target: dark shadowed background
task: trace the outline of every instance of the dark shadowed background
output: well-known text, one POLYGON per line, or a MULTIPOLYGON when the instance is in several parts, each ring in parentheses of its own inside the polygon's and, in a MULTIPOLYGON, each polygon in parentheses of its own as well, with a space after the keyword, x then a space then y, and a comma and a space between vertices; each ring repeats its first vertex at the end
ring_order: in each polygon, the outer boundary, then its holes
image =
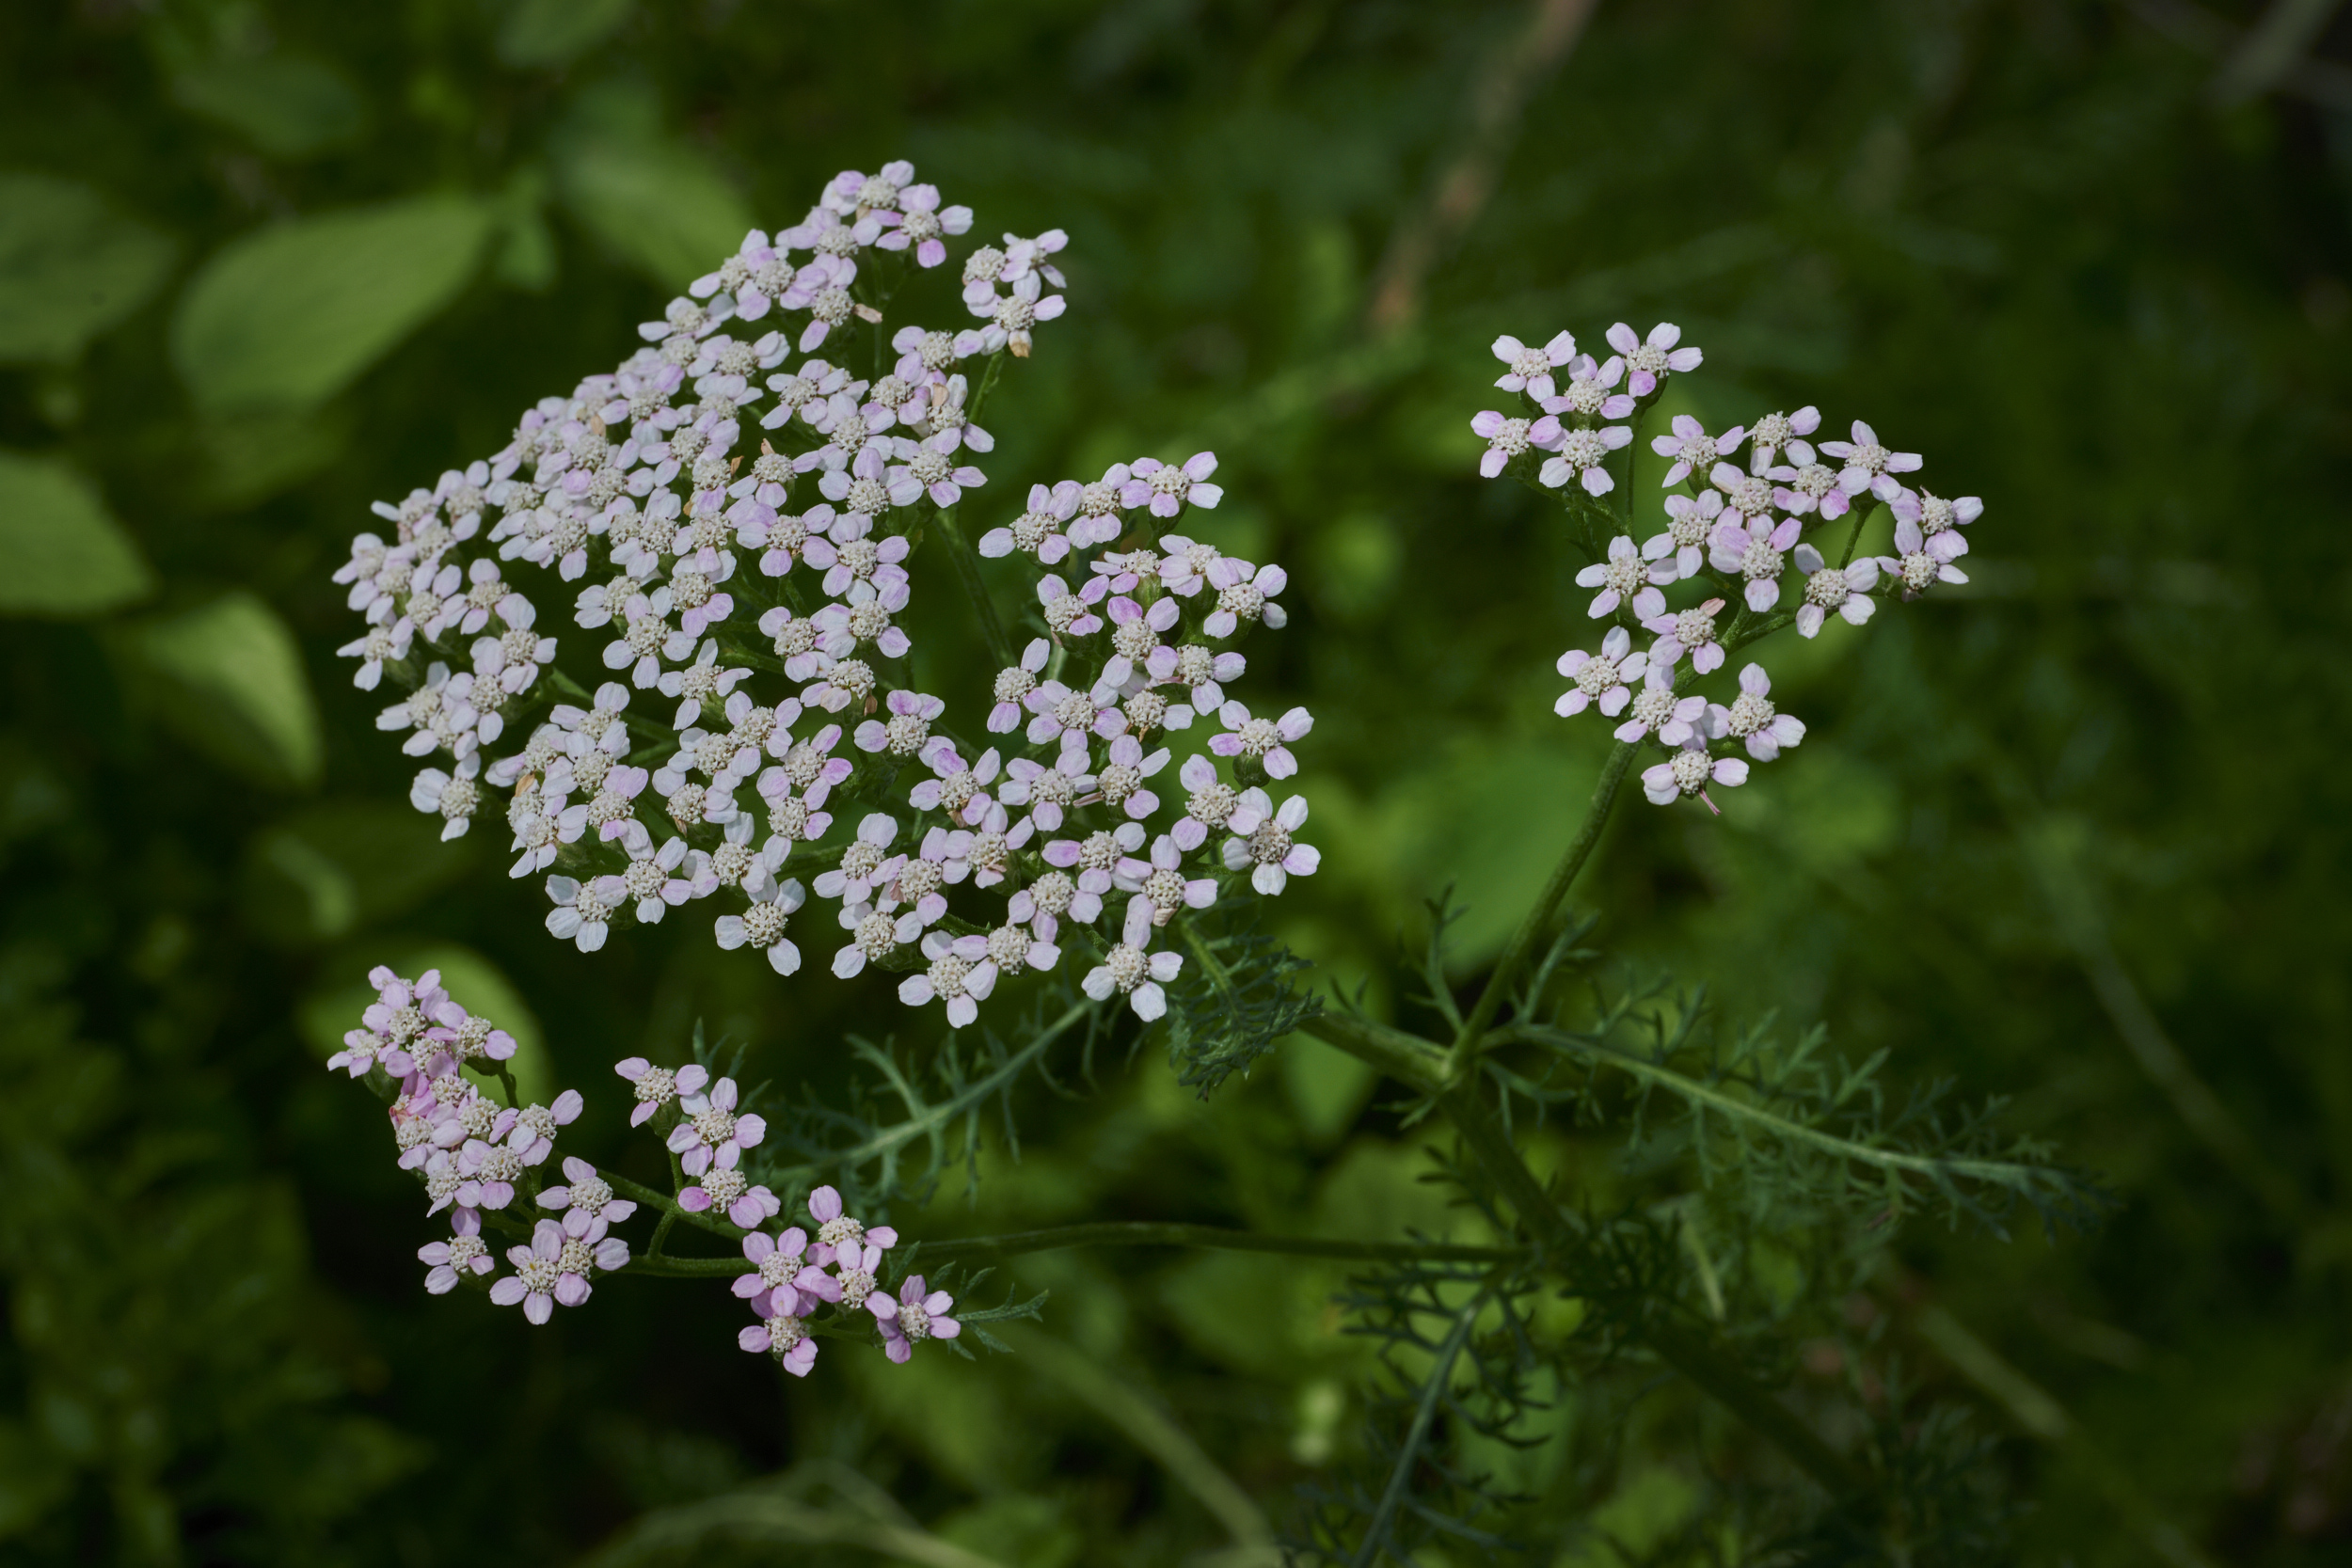
MULTIPOLYGON (((1253 679, 1318 713, 1303 780, 1325 864, 1279 905, 1284 938, 1382 1006, 1429 897, 1454 884, 1465 977, 1494 952, 1571 830, 1602 752, 1601 725, 1555 720, 1553 658, 1586 627, 1556 513, 1474 472, 1495 337, 1677 321, 1708 361, 1677 393, 1715 424, 1808 402, 1924 453, 1938 491, 1983 496, 1969 587, 1774 655, 1775 689, 1813 731, 1713 819, 1631 803, 1578 895, 1617 958, 1708 981, 1728 1013, 1815 1022, 1911 1083, 1948 1076, 2112 1184, 2120 1207, 2089 1237, 1911 1235, 1880 1300, 1902 1371, 2000 1432, 2025 1561, 2125 1564, 2184 1541, 2214 1561, 2318 1565, 2352 1552, 2352 1068, 2344 896, 2352 341, 2352 24, 2288 0, 2278 49, 2243 48, 2253 3, 1643 3, 1145 0, 924 4, 414 0, 365 7, 84 0, 0 15, 0 1562, 432 1563, 563 1561, 632 1520, 794 1466, 852 1466, 942 1536, 1008 1563, 1173 1562, 1231 1533, 1115 1411, 1123 1397, 1161 1409, 1279 1524, 1296 1488, 1346 1457, 1360 1351, 1325 1303, 1340 1275, 1275 1259, 1049 1253, 1010 1268, 1070 1355, 889 1366, 841 1353, 789 1388, 732 1344, 740 1307, 711 1285, 621 1280, 546 1331, 472 1297, 427 1298, 413 1250, 433 1236, 368 1100, 320 1067, 370 963, 440 964, 464 1000, 528 1024, 527 1060, 590 1092, 580 1148, 628 1164, 614 1057, 679 1052, 695 1021, 747 1044, 746 1077, 831 1085, 848 1031, 897 1025, 883 980, 782 982, 684 920, 586 958, 549 940, 486 828, 443 847, 334 647, 355 633, 330 573, 368 507, 503 444, 520 409, 628 352, 635 326, 754 226, 794 222, 833 171, 905 155, 993 233, 1066 227, 1072 306, 989 410, 1000 442, 975 519, 1003 522, 1029 483, 1216 448, 1227 547, 1291 567, 1292 626, 1253 644, 1253 679), (206 268, 284 224, 312 237, 236 300, 206 268)), ((957 1172, 900 1228, 982 1231, 1117 1214, 1364 1235, 1443 1225, 1420 1151, 1353 1062, 1301 1037, 1203 1103, 1150 1051, 1022 1101, 1023 1159, 991 1146, 975 1206, 957 1172)), ((1565 1442, 1523 1479, 1552 1506, 1560 1561, 1636 1562, 1694 1506, 1710 1418, 1671 1392, 1604 1466, 1565 1442)), ((916 627, 952 702, 973 696, 964 607, 935 592, 916 627)))

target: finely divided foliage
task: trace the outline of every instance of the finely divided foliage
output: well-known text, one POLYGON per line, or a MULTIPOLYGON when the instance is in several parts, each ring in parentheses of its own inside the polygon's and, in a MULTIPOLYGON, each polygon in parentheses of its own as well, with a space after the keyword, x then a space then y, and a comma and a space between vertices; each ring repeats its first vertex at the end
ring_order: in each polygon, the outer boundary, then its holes
MULTIPOLYGON (((1879 1270, 1899 1222, 1915 1212, 1999 1228, 2021 1202, 2050 1225, 2082 1224, 2100 1195, 1937 1089, 1887 1104, 1876 1071, 1765 1030, 1719 1031, 1702 990, 1624 979, 1559 912, 1629 774, 1657 804, 1703 803, 1805 738, 1746 647, 1789 626, 1804 638, 1954 582, 1979 504, 1908 485, 1923 464, 1860 423, 1830 441, 1811 407, 1714 432, 1688 414, 1644 431, 1665 386, 1704 362, 1674 325, 1611 327, 1599 360, 1565 334, 1493 344, 1517 411, 1478 413, 1482 470, 1556 499, 1588 560, 1570 617, 1603 625, 1558 661, 1563 718, 1597 711, 1618 742, 1567 854, 1467 1006, 1449 983, 1443 911, 1432 922, 1423 1037, 1312 995, 1263 922, 1268 901, 1319 867, 1295 777, 1311 717, 1250 700, 1241 637, 1285 625, 1285 574, 1177 531, 1222 499, 1213 454, 1117 463, 1099 477, 1034 483, 973 543, 959 514, 989 496, 989 393, 1063 309, 1059 230, 971 250, 954 329, 889 316, 899 285, 943 265, 974 217, 896 164, 836 177, 800 224, 745 241, 642 332, 646 347, 526 412, 504 448, 378 512, 338 576, 367 629, 347 646, 359 688, 400 689, 379 720, 424 767, 410 798, 453 836, 502 820, 518 877, 545 886, 548 931, 584 953, 675 911, 795 977, 808 943, 836 979, 891 972, 903 1021, 943 1018, 936 1048, 850 1041, 866 1076, 847 1106, 745 1087, 697 1032, 691 1061, 615 1064, 672 1169, 664 1193, 556 1150, 583 1097, 521 1103, 509 1067, 516 1042, 424 974, 373 974, 376 997, 333 1063, 387 1100, 395 1152, 448 1229, 420 1251, 428 1291, 471 1288, 543 1324, 617 1272, 725 1279, 750 1313, 738 1343, 806 1377, 825 1339, 859 1340, 895 1361, 1038 1308, 1040 1299, 970 1311, 878 1215, 926 1196, 993 1132, 1017 1151, 1013 1091, 1159 1023, 1182 1082, 1205 1093, 1302 1030, 1367 1060, 1403 1091, 1388 1109, 1438 1139, 1439 1180, 1499 1244, 1337 1243, 1169 1227, 1168 1242, 1379 1259, 1342 1302, 1378 1351, 1357 1465, 1310 1496, 1299 1549, 1352 1564, 1504 1548, 1535 1501, 1497 1457, 1552 1445, 1593 1461, 1555 1414, 1670 1368, 1741 1418, 1814 1484, 1724 1492, 1736 1544, 1847 1542, 1990 1516, 1975 1498, 1981 1452, 1944 1413, 1905 1424, 1884 1405, 1826 1436, 1776 1397, 1796 1335, 1837 1332, 1835 1304, 1879 1270), (907 611, 926 545, 967 592, 994 669, 984 708, 962 714, 913 685, 907 611), (1536 1176, 1519 1144, 1546 1126, 1613 1140, 1620 1164, 1607 1200, 1536 1176), (1667 531, 1637 541, 1626 498, 1641 435, 1663 467, 1667 531), (1034 567, 1016 631, 986 594, 982 557, 1034 567), (723 1257, 668 1251, 678 1227, 724 1239, 723 1257), (1881 507, 1893 554, 1856 554, 1881 507), (642 1243, 619 1235, 643 1207, 659 1216, 642 1243)), ((936 1255, 1110 1240, 1114 1226, 931 1244, 936 1255)))

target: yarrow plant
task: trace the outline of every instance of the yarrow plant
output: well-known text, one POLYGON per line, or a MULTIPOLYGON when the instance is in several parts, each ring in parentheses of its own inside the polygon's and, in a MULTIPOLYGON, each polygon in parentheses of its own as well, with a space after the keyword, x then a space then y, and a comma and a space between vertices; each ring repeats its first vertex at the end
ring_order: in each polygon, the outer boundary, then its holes
POLYGON ((1423 971, 1425 1033, 1309 994, 1257 913, 1319 867, 1299 776, 1314 720, 1248 688, 1248 635, 1287 624, 1286 572, 1212 544, 1217 458, 1140 456, 1089 476, 991 487, 990 394, 1063 310, 1060 230, 949 252, 975 222, 901 163, 838 175, 801 223, 745 240, 641 332, 645 347, 525 411, 504 447, 377 511, 336 576, 365 629, 342 650, 418 770, 409 797, 448 836, 504 831, 511 874, 543 889, 549 937, 593 955, 642 926, 681 921, 795 986, 894 977, 896 1022, 945 1027, 928 1065, 852 1039, 906 1119, 767 1098, 697 1036, 692 1060, 614 1064, 672 1176, 665 1192, 560 1148, 586 1099, 520 1100, 513 1036, 452 998, 437 974, 372 974, 374 997, 332 1064, 386 1100, 395 1158, 443 1227, 418 1254, 430 1292, 472 1289, 542 1324, 617 1274, 723 1278, 747 1309, 737 1344, 805 1378, 827 1339, 859 1342, 904 1364, 927 1342, 1007 1348, 984 1325, 1040 1307, 960 1307, 955 1259, 1116 1241, 1352 1258, 1371 1269, 1344 1301, 1388 1370, 1365 1398, 1364 1476, 1312 1491, 1299 1549, 1351 1562, 1506 1544, 1515 1499, 1460 1458, 1472 1437, 1515 1443, 1541 1386, 1598 1385, 1622 1365, 1661 1364, 1723 1404, 1816 1484, 1793 1515, 1816 1531, 1945 1508, 1968 1469, 1891 1406, 1828 1436, 1773 1395, 1769 1371, 1804 1301, 1830 1313, 1914 1207, 1995 1226, 2017 1202, 2071 1224, 2096 1208, 2096 1191, 1932 1091, 1893 1110, 1870 1074, 1759 1031, 1719 1038, 1702 995, 1611 981, 1560 910, 1629 776, 1656 804, 1706 806, 1805 739, 1752 648, 1774 633, 1852 635, 1880 607, 1955 585, 1981 503, 1918 485, 1923 462, 1857 422, 1833 440, 1811 406, 1720 430, 1656 406, 1705 356, 1672 325, 1610 327, 1601 359, 1565 334, 1493 343, 1513 406, 1476 413, 1482 472, 1555 499, 1587 560, 1564 617, 1589 629, 1558 661, 1562 718, 1611 725, 1616 744, 1569 849, 1470 998, 1454 994, 1439 912, 1423 971), (1297 1031, 1356 1054, 1402 1088, 1401 1116, 1451 1125, 1442 1177, 1499 1237, 1491 1246, 1271 1237, 1190 1225, 1093 1225, 999 1238, 904 1242, 887 1212, 937 1176, 946 1127, 968 1128, 1058 1044, 1149 1030, 1204 1094, 1297 1031), (1616 1213, 1564 1201, 1530 1169, 1518 1131, 1551 1118, 1621 1129, 1629 1183, 1687 1182, 1616 1213), (942 561, 969 598, 994 672, 967 710, 917 686, 907 609, 942 561), (964 319, 944 326, 890 313, 902 286, 935 273, 958 288, 964 319), (1665 531, 1639 539, 1628 500, 1640 451, 1660 458, 1665 531), (1020 569, 1025 593, 1009 625, 988 592, 986 560, 1020 569), (994 524, 968 538, 964 515, 1004 493, 994 524), (691 1231, 722 1241, 719 1256, 671 1250, 691 1231), (1892 554, 1860 553, 1882 509, 1892 554))

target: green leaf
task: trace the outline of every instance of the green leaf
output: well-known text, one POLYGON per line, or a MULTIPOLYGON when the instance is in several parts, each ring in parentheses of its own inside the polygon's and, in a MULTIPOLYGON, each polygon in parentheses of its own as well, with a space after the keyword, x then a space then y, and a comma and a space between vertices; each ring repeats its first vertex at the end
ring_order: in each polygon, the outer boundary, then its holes
POLYGON ((170 82, 172 98, 185 108, 235 131, 264 151, 282 158, 298 158, 358 139, 366 120, 365 103, 345 77, 327 63, 302 55, 276 54, 254 58, 223 59, 182 70, 170 82))
POLYGON ((297 219, 232 241, 205 264, 182 299, 170 334, 173 361, 200 406, 214 413, 309 406, 333 396, 452 301, 469 279, 494 223, 490 207, 469 198, 442 195, 297 219))
POLYGON ((82 616, 110 610, 143 596, 153 587, 152 574, 137 548, 107 511, 100 495, 87 480, 61 463, 0 451, 0 554, 9 562, 8 571, 0 574, 0 615, 82 616))
POLYGON ((162 284, 177 247, 173 240, 158 230, 113 212, 102 195, 82 183, 36 173, 0 173, 0 363, 71 360, 93 336, 129 316, 162 284))
POLYGON ((248 592, 237 591, 182 613, 149 621, 134 629, 131 644, 143 665, 167 689, 159 709, 164 721, 196 746, 233 769, 276 787, 307 786, 320 775, 324 751, 319 721, 294 636, 274 610, 248 592))
POLYGON ((630 0, 519 0, 500 26, 496 43, 498 57, 507 65, 519 68, 548 67, 567 63, 609 37, 627 18, 631 8, 630 0))
POLYGON ((579 219, 632 264, 666 288, 680 289, 734 252, 753 222, 742 198, 704 153, 661 135, 655 105, 641 94, 612 88, 591 96, 583 103, 578 123, 557 142, 555 171, 559 196, 579 219))

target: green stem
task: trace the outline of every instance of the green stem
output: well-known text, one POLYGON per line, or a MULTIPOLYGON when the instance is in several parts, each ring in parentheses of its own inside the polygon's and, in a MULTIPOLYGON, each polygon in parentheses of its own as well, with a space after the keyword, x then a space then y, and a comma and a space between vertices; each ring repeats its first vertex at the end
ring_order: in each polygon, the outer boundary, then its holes
POLYGON ((2013 1187, 2035 1168, 2011 1162, 1936 1158, 1875 1148, 1801 1124, 1633 1053, 1558 1030, 1534 1025, 1517 1025, 1492 1032, 1486 1043, 1529 1042, 1602 1061, 1718 1115, 1755 1126, 1774 1136, 1882 1170, 1924 1177, 1934 1182, 1955 1176, 2013 1187))
POLYGON ((1445 1053, 1432 1042, 1355 1014, 1325 1011, 1301 1022, 1299 1031, 1335 1046, 1422 1094, 1434 1094, 1442 1086, 1445 1053))
POLYGON ((1487 1300, 1486 1291, 1480 1291, 1455 1314, 1452 1327, 1436 1353, 1411 1424, 1400 1447, 1397 1460, 1350 1568, 1367 1568, 1394 1544, 1388 1539, 1390 1528, 1419 1462, 1454 1365, 1487 1300))
POLYGON ((982 578, 978 556, 961 528, 954 507, 940 510, 934 516, 938 533, 970 599, 984 640, 999 668, 1010 667, 1016 661, 1009 636, 982 578))
MULTIPOLYGON (((1679 1323, 1653 1316, 1642 1325, 1641 1338, 1663 1360, 1780 1449, 1796 1465, 1836 1497, 1864 1495, 1871 1489, 1867 1473, 1834 1449, 1744 1370, 1728 1350, 1679 1323)), ((1551 1197, 1469 1085, 1447 1090, 1441 1100, 1469 1148, 1541 1246, 1563 1257, 1574 1254, 1582 1239, 1576 1222, 1551 1197)))
POLYGON ((1446 1082, 1459 1082, 1474 1060, 1480 1043, 1532 950, 1542 940, 1553 915, 1597 843, 1622 783, 1638 750, 1635 742, 1620 742, 1614 747, 1603 769, 1584 820, 1533 907, 1527 911, 1449 1050, 1443 1070, 1446 1082))
POLYGON ((1872 508, 1872 499, 1867 491, 1864 498, 1851 507, 1853 522, 1837 567, 1842 570, 1851 563, 1856 548, 1861 531, 1872 508))
MULTIPOLYGON (((1555 1203, 1476 1093, 1474 1082, 1445 1085, 1438 1050, 1432 1043, 1356 1016, 1327 1013, 1307 1021, 1301 1031, 1337 1046, 1434 1099, 1445 1109, 1467 1148, 1512 1207, 1521 1225, 1544 1250, 1566 1259, 1580 1251, 1583 1238, 1574 1218, 1555 1203)), ((1863 1497, 1872 1489, 1867 1472, 1833 1449, 1743 1370, 1736 1356, 1708 1338, 1671 1322, 1654 1318, 1641 1325, 1641 1338, 1666 1363, 1756 1431, 1834 1497, 1863 1497)))
POLYGON ((1266 1253, 1361 1261, 1408 1261, 1513 1262, 1527 1257, 1526 1248, 1431 1243, 1366 1242, 1264 1234, 1207 1225, 1146 1222, 1097 1222, 999 1235, 921 1242, 918 1257, 925 1261, 975 1256, 1006 1257, 1080 1246, 1122 1245, 1185 1247, 1212 1250, 1266 1253))
POLYGON ((617 1195, 658 1209, 686 1224, 732 1240, 739 1239, 741 1232, 722 1219, 707 1213, 699 1213, 682 1209, 673 1197, 609 1171, 599 1170, 597 1174, 617 1195))

